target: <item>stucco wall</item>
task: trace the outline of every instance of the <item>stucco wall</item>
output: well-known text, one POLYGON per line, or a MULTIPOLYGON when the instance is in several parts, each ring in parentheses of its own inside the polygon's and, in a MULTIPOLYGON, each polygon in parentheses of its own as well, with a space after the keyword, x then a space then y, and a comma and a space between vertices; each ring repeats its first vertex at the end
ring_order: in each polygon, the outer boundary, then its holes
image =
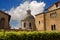
POLYGON ((23 21, 22 22, 22 29, 31 30, 36 30, 35 21, 33 20, 25 20, 23 21), (29 23, 31 23, 31 25, 32 29, 29 28, 29 23), (24 23, 26 23, 26 27, 24 27, 24 23))

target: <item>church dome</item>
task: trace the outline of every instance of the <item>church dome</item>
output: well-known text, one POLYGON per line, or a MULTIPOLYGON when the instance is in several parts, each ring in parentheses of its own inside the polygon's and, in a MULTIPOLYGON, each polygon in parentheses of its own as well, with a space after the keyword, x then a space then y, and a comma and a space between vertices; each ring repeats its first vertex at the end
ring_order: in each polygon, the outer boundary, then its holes
POLYGON ((35 20, 34 16, 32 15, 31 14, 31 10, 27 10, 27 14, 25 16, 22 20, 35 20))

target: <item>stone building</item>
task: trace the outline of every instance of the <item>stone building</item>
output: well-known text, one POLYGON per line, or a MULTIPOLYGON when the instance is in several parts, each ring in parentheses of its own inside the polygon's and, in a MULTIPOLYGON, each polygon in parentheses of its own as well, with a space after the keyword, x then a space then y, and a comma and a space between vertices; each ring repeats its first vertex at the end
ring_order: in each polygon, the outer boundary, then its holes
POLYGON ((60 1, 58 2, 57 2, 53 4, 45 10, 47 11, 36 15, 35 18, 36 27, 38 31, 45 31, 43 30, 48 31, 52 31, 52 30, 56 31, 60 31, 60 1))
POLYGON ((10 29, 10 25, 9 24, 10 18, 11 16, 6 13, 2 11, 0 11, 0 29, 10 29))
POLYGON ((22 29, 25 30, 36 30, 35 22, 35 18, 31 15, 31 10, 27 10, 27 13, 23 19, 21 20, 22 24, 22 29))

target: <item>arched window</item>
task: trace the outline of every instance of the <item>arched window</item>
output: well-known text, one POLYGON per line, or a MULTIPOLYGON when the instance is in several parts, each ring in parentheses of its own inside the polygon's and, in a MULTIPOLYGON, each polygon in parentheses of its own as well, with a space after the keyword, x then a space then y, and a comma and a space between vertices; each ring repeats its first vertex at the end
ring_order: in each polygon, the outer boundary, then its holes
POLYGON ((32 25, 33 24, 29 23, 29 28, 32 29, 32 25))
POLYGON ((26 23, 24 23, 24 27, 26 27, 26 23))
POLYGON ((0 29, 4 29, 5 23, 5 18, 1 18, 0 21, 0 29))

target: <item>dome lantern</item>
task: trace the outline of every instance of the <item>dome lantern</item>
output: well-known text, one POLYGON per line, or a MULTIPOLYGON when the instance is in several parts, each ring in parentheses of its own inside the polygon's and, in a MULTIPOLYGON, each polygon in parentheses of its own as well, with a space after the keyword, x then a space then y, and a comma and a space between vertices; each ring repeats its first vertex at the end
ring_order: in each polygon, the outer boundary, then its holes
POLYGON ((31 14, 31 10, 27 10, 27 14, 31 14))

